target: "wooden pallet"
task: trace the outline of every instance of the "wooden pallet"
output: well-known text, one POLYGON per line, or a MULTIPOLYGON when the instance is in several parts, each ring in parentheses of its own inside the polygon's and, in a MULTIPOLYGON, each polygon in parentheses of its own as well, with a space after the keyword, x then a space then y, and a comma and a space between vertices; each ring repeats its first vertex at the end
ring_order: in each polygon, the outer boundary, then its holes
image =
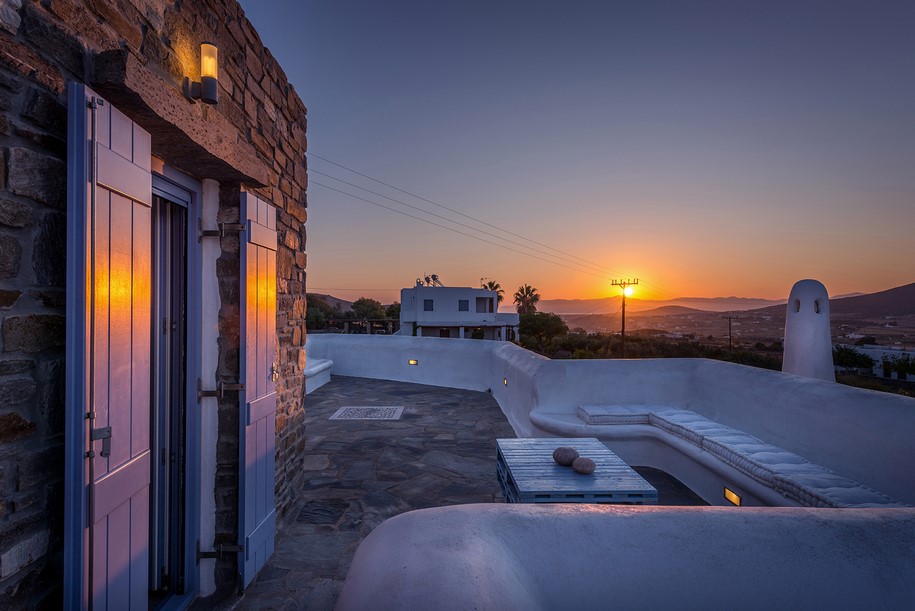
POLYGON ((545 503, 550 502, 644 504, 657 504, 658 497, 657 490, 599 441, 593 438, 539 438, 535 439, 497 439, 497 476, 503 496, 507 502, 545 503), (558 465, 552 458, 553 449, 562 446, 574 447, 581 456, 591 458, 596 464, 595 473, 588 475, 579 474, 571 468, 558 465))

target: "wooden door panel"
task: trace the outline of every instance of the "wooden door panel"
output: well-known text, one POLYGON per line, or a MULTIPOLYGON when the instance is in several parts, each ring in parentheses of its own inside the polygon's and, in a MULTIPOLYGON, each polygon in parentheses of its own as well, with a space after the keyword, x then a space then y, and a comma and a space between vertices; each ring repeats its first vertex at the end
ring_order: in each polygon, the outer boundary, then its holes
POLYGON ((241 370, 246 390, 240 395, 242 415, 240 429, 240 544, 244 547, 239 556, 239 568, 242 574, 243 586, 247 586, 273 552, 276 522, 274 493, 275 487, 275 440, 276 398, 275 383, 272 374, 276 351, 275 340, 276 312, 276 209, 266 202, 247 193, 242 195, 242 217, 246 228, 241 260, 242 270, 242 340, 243 344, 241 370))
POLYGON ((80 545, 83 553, 66 553, 66 583, 83 589, 82 593, 66 592, 67 608, 91 606, 95 609, 145 609, 148 605, 148 558, 150 457, 149 448, 151 293, 151 173, 150 135, 88 88, 71 83, 69 100, 71 109, 68 137, 68 219, 83 224, 69 233, 68 292, 84 281, 87 294, 68 307, 68 343, 85 347, 84 357, 68 360, 68 411, 78 411, 80 417, 68 418, 68 461, 83 460, 83 487, 68 484, 67 508, 68 545, 80 545), (97 183, 91 169, 97 167, 97 183))

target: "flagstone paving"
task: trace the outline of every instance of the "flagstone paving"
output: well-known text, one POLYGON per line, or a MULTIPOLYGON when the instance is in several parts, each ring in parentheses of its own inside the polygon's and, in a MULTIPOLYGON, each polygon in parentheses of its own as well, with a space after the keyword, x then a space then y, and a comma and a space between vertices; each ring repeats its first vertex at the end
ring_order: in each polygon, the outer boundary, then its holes
POLYGON ((294 517, 286 520, 277 534, 275 554, 242 596, 228 603, 238 609, 333 609, 358 543, 385 519, 410 510, 453 504, 502 502, 496 477, 496 439, 515 435, 494 398, 486 393, 380 380, 334 376, 332 381, 306 398, 306 459, 303 468, 308 471, 308 484, 298 498, 294 517), (400 420, 327 420, 342 406, 402 406, 406 407, 400 420))
MULTIPOLYGON (((358 544, 385 519, 410 510, 454 504, 503 502, 496 478, 496 438, 516 436, 494 398, 489 393, 371 379, 334 376, 333 381, 306 397, 306 457, 303 467, 308 473, 306 487, 298 498, 294 514, 286 519, 277 533, 275 554, 242 596, 224 602, 224 609, 333 609, 358 544), (331 420, 327 419, 343 406, 405 406, 400 420, 331 420)), ((662 504, 705 504, 679 482, 661 471, 638 469, 659 491, 662 504)))

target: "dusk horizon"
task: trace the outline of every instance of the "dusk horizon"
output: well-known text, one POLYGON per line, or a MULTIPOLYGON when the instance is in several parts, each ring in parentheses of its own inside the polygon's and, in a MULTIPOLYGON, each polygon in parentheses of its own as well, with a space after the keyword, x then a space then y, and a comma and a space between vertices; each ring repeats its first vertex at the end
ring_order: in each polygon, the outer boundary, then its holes
POLYGON ((536 287, 545 299, 588 299, 614 296, 611 278, 640 278, 638 297, 657 300, 727 296, 783 300, 796 280, 816 277, 834 294, 887 290, 913 281, 906 266, 915 198, 915 56, 906 26, 915 15, 912 4, 888 2, 875 6, 830 2, 745 4, 653 2, 630 5, 584 2, 562 7, 540 2, 487 4, 359 3, 241 3, 309 109, 309 215, 322 229, 308 234, 308 291, 352 300, 364 296, 391 303, 419 277, 436 272, 448 286, 479 286, 481 279, 497 281, 509 294, 524 283, 536 287))

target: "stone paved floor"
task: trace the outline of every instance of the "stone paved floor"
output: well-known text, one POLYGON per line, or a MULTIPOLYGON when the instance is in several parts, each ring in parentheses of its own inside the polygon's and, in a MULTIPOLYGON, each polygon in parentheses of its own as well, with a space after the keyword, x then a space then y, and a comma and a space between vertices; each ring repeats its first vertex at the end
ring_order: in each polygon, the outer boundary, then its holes
POLYGON ((241 598, 229 602, 238 609, 332 609, 344 581, 355 550, 362 539, 387 518, 410 510, 444 505, 501 501, 496 476, 496 437, 514 437, 514 433, 493 397, 486 393, 378 380, 334 376, 332 382, 307 396, 306 413, 307 458, 304 467, 308 473, 306 490, 299 496, 296 514, 278 534, 275 554, 241 598), (399 421, 347 420, 327 420, 340 406, 403 405, 405 409, 399 421))
MULTIPOLYGON (((515 435, 494 398, 486 393, 380 380, 334 376, 332 382, 306 397, 306 468, 308 484, 298 499, 295 513, 277 533, 275 554, 242 597, 225 601, 223 609, 333 609, 355 551, 362 539, 387 518, 414 509, 454 504, 502 502, 496 477, 496 439, 515 435), (327 420, 341 406, 405 406, 401 420, 327 420)), ((658 470, 637 468, 659 491, 659 503, 672 505, 705 504, 677 480, 658 470)))

